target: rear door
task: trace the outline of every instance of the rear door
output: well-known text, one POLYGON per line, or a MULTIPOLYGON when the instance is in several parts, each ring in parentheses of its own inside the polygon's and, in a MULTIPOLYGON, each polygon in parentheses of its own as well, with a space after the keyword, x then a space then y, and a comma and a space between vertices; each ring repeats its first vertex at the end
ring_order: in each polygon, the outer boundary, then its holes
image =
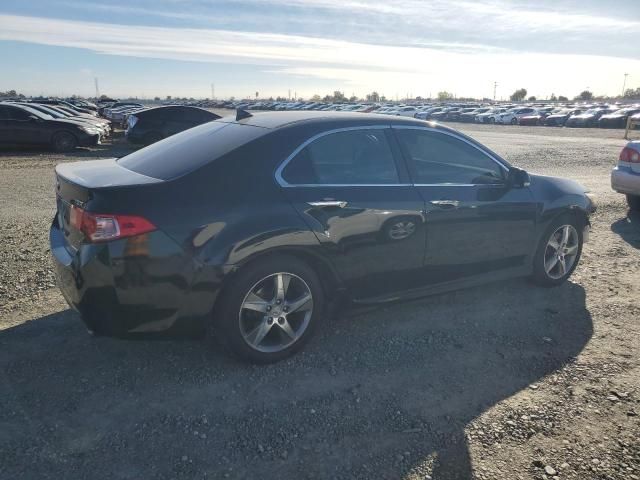
POLYGON ((323 254, 329 258, 337 272, 356 298, 373 297, 413 287, 421 282, 425 242, 424 218, 422 214, 423 200, 410 183, 389 127, 371 126, 327 131, 312 138, 299 147, 278 169, 276 177, 284 192, 321 243, 323 254))
POLYGON ((425 202, 426 238, 425 275, 430 283, 440 283, 473 275, 523 266, 533 249, 536 205, 528 188, 509 188, 506 182, 507 167, 470 141, 451 132, 421 127, 393 127, 408 164, 415 186, 425 202))

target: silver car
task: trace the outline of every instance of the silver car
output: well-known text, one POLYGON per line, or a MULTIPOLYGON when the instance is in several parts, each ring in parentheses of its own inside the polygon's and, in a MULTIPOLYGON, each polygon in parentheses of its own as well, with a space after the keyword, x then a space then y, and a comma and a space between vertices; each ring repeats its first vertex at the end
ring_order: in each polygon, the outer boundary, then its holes
POLYGON ((627 195, 626 196, 630 210, 640 211, 640 141, 630 141, 623 149, 620 154, 617 166, 612 170, 611 177, 611 184, 614 191, 627 195))

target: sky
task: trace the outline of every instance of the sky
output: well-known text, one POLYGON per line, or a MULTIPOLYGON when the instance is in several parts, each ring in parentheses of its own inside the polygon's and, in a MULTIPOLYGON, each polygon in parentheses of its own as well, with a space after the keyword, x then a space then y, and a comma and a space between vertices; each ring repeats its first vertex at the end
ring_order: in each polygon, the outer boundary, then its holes
POLYGON ((336 90, 362 97, 374 90, 390 99, 420 96, 427 98, 445 90, 459 97, 492 98, 496 81, 496 98, 507 98, 515 89, 526 88, 530 94, 544 99, 552 94, 572 97, 587 89, 610 97, 621 93, 627 72, 626 88, 640 88, 640 0, 385 0, 71 0, 1 0, 0 5, 0 56, 3 60, 0 76, 0 91, 14 89, 27 95, 94 96, 97 77, 100 93, 112 96, 164 97, 227 98, 272 97, 293 95, 308 98, 317 93, 323 96, 336 90))

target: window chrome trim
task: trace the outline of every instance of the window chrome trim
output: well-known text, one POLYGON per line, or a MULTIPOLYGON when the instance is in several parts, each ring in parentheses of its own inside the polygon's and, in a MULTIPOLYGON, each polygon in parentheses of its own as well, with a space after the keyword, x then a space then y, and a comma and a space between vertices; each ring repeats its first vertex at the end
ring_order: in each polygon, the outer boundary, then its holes
MULTIPOLYGON (((423 130, 440 134, 447 135, 463 142, 471 146, 492 160, 508 173, 509 168, 503 163, 492 155, 480 148, 476 145, 468 140, 454 133, 447 131, 442 130, 435 128, 422 126, 404 125, 392 125, 391 128, 394 129, 400 129, 423 130)), ((439 185, 448 185, 446 184, 436 184, 439 185)))
MULTIPOLYGON (((400 183, 388 184, 290 184, 281 176, 284 169, 297 154, 307 146, 318 139, 331 134, 350 131, 367 130, 381 130, 390 129, 391 125, 371 125, 369 126, 362 126, 346 127, 324 131, 309 138, 300 145, 284 160, 276 170, 275 175, 276 182, 283 187, 353 187, 392 186, 410 186, 413 184, 404 184, 400 183)), ((395 155, 394 157, 394 166, 397 169, 395 155)))
POLYGON ((405 187, 409 186, 420 187, 462 187, 485 186, 502 186, 505 184, 474 184, 452 183, 405 183, 383 184, 289 184, 282 176, 283 170, 298 153, 315 140, 334 133, 349 131, 366 130, 403 129, 424 130, 448 135, 470 145, 492 160, 508 172, 509 168, 500 161, 471 142, 453 133, 430 127, 406 125, 372 125, 368 126, 362 126, 346 127, 324 131, 309 138, 296 148, 280 165, 276 170, 275 175, 276 182, 282 187, 288 188, 301 187, 306 188, 311 187, 320 188, 324 187, 328 188, 345 187, 405 187))

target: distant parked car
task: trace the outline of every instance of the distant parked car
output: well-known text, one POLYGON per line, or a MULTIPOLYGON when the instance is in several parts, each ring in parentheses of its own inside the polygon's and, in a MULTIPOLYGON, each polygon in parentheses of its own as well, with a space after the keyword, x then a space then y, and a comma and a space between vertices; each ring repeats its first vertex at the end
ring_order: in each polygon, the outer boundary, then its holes
POLYGON ((416 107, 410 106, 404 106, 390 112, 392 115, 399 116, 410 117, 414 117, 417 112, 418 111, 416 107))
POLYGON ((445 108, 443 107, 433 107, 417 112, 414 116, 415 118, 423 120, 429 120, 435 112, 436 113, 441 111, 445 108))
POLYGON ((567 119, 574 115, 580 114, 584 111, 583 109, 567 108, 552 114, 545 118, 545 126, 564 126, 567 119))
POLYGON ((21 102, 15 102, 16 105, 23 105, 36 110, 51 117, 51 119, 68 120, 80 125, 87 125, 97 128, 100 132, 102 138, 110 135, 110 127, 107 121, 96 117, 88 118, 71 114, 53 105, 42 105, 33 103, 21 102))
POLYGON ((518 119, 518 124, 524 126, 539 126, 543 125, 546 118, 549 114, 549 112, 542 111, 538 111, 532 114, 523 116, 518 119))
POLYGON ((595 108, 594 109, 590 109, 580 114, 574 115, 570 117, 565 123, 565 127, 592 127, 596 126, 601 116, 612 112, 609 108, 595 108))
POLYGON ((496 123, 505 124, 517 125, 520 118, 522 117, 531 115, 537 112, 535 108, 529 107, 524 107, 520 108, 514 108, 507 111, 499 115, 496 119, 496 123))
POLYGON ((640 107, 630 107, 628 108, 624 108, 612 113, 602 115, 598 121, 598 126, 602 128, 625 128, 627 123, 627 119, 631 116, 640 113, 640 107))
POLYGON ((98 128, 90 125, 81 125, 73 121, 52 118, 52 117, 27 106, 8 103, 0 103, 0 144, 23 145, 38 145, 49 146, 55 150, 60 152, 73 150, 76 146, 91 146, 100 142, 100 132, 98 128))
POLYGON ((617 166, 613 170, 611 174, 611 183, 613 190, 619 193, 625 194, 629 208, 636 211, 640 211, 640 141, 631 141, 623 149, 620 154, 617 166))
POLYGON ((476 123, 488 123, 492 124, 496 123, 496 118, 501 114, 507 111, 507 108, 499 107, 495 107, 490 109, 486 112, 476 115, 476 123))
POLYGON ((150 144, 167 137, 201 124, 221 118, 220 116, 207 110, 196 107, 180 106, 163 106, 140 111, 129 115, 125 132, 126 137, 130 142, 140 144, 150 144))
POLYGON ((485 113, 491 109, 490 107, 483 107, 479 108, 475 108, 460 114, 459 122, 471 123, 475 122, 478 115, 485 113))
POLYGON ((113 111, 119 109, 123 107, 131 107, 135 106, 138 107, 143 108, 143 105, 138 103, 132 102, 117 102, 105 108, 99 108, 98 111, 99 114, 111 120, 111 115, 113 111))
MULTIPOLYGON (((457 110, 450 111, 445 119, 448 121, 464 121, 463 115, 468 114, 472 114, 476 109, 476 107, 470 107, 466 108, 461 108, 457 110)), ((473 115, 469 118, 473 119, 473 115)))

